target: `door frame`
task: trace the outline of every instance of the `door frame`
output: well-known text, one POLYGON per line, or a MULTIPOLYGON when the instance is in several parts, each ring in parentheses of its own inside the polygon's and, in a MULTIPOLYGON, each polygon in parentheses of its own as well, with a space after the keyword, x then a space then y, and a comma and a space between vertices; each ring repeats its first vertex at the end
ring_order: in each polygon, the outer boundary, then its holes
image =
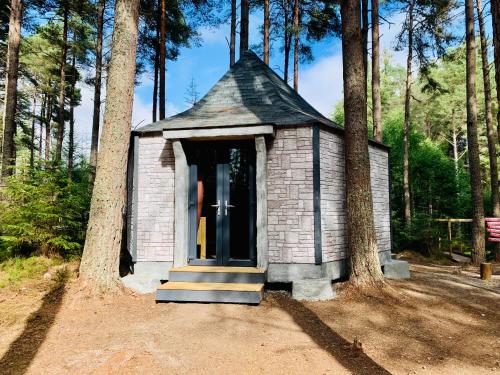
MULTIPOLYGON (((238 266, 255 267, 257 262, 256 235, 256 212, 257 208, 256 187, 256 154, 249 166, 249 193, 248 197, 249 213, 249 259, 232 259, 230 256, 230 237, 231 233, 230 222, 230 210, 227 215, 223 214, 217 216, 216 227, 216 259, 197 259, 197 213, 198 193, 197 189, 198 179, 198 166, 194 163, 189 163, 188 194, 188 265, 213 266, 238 266)), ((219 163, 215 160, 213 162, 217 164, 216 171, 216 197, 220 205, 219 209, 222 214, 225 210, 225 197, 230 202, 230 193, 229 164, 225 163, 219 163)), ((225 147, 235 143, 234 141, 207 141, 218 145, 215 147, 225 147)), ((255 149, 255 139, 245 141, 255 149)), ((186 144, 185 151, 189 153, 190 146, 186 144)), ((196 141, 188 143, 197 143, 202 141, 196 141)))

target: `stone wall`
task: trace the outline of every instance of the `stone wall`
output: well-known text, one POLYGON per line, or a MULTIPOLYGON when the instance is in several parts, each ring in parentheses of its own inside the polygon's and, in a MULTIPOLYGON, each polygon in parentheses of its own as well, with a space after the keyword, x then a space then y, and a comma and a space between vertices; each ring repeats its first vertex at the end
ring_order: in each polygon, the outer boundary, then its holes
POLYGON ((313 164, 312 141, 312 127, 297 127, 277 130, 275 139, 269 142, 267 171, 268 201, 268 225, 269 263, 314 263, 314 222, 313 199, 313 164))
MULTIPOLYGON (((321 128, 320 133, 320 178, 321 182, 322 244, 323 262, 335 261, 346 258, 346 215, 344 158, 343 137, 321 128)), ((388 153, 382 149, 370 146, 371 179, 374 209, 375 223, 379 252, 390 251, 391 247, 389 192, 388 153)))
POLYGON ((172 261, 174 248, 174 219, 175 215, 174 202, 174 171, 175 161, 171 142, 164 139, 160 134, 156 136, 145 136, 139 137, 138 163, 138 177, 137 186, 138 190, 137 223, 137 261, 172 261))

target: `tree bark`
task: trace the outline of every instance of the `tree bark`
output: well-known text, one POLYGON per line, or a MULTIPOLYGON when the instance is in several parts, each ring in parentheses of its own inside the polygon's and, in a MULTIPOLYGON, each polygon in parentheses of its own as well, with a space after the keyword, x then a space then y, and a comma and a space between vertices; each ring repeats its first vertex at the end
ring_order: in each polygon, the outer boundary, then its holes
POLYGON ((11 0, 7 49, 5 96, 3 124, 2 155, 2 177, 13 175, 16 155, 15 141, 16 127, 17 89, 19 61, 19 55, 21 40, 21 30, 23 6, 22 0, 11 0))
POLYGON ((163 120, 165 117, 165 111, 166 89, 165 75, 166 65, 166 0, 160 0, 161 5, 160 8, 160 21, 159 60, 159 120, 163 120))
POLYGON ((126 198, 126 178, 127 162, 130 139, 136 62, 136 54, 138 31, 139 0, 117 0, 115 4, 115 25, 113 33, 112 51, 108 79, 106 105, 100 151, 98 155, 98 161, 85 245, 80 268, 80 274, 92 290, 103 291, 117 288, 119 280, 119 263, 126 198))
POLYGON ((152 110, 152 118, 153 122, 157 122, 158 108, 158 86, 159 64, 159 50, 160 28, 160 15, 158 14, 156 26, 155 54, 154 61, 154 69, 153 90, 153 94, 152 103, 153 101, 152 110))
POLYGON ((92 186, 95 179, 95 171, 97 163, 97 158, 99 139, 100 117, 101 96, 102 80, 102 56, 103 36, 104 22, 105 0, 99 0, 97 12, 97 33, 96 48, 95 71, 94 93, 93 116, 91 141, 90 162, 90 180, 92 186))
POLYGON ((237 13, 236 15, 237 9, 236 0, 231 0, 231 11, 230 32, 230 68, 234 65, 236 60, 235 56, 236 52, 236 31, 237 13))
POLYGON ((241 13, 240 28, 241 26, 240 33, 240 59, 243 53, 247 51, 249 47, 249 0, 241 0, 241 13))
POLYGON ((373 135, 376 141, 382 141, 382 110, 381 103, 380 80, 380 55, 379 40, 380 36, 379 31, 379 13, 378 15, 379 4, 379 0, 372 0, 372 98, 373 130, 373 135))
POLYGON ((35 143, 35 137, 36 117, 36 92, 33 97, 32 120, 30 136, 31 137, 30 148, 30 167, 33 168, 34 166, 35 143))
POLYGON ((264 32, 263 36, 264 40, 263 41, 264 63, 269 66, 269 44, 270 22, 270 6, 269 1, 271 0, 264 0, 264 32))
POLYGON ((63 28, 61 52, 60 67, 59 97, 58 100, 58 126, 56 136, 56 148, 54 161, 56 165, 61 161, 65 126, 64 110, 65 106, 65 91, 66 79, 65 74, 68 44, 67 46, 69 7, 67 1, 64 1, 63 8, 63 28))
POLYGON ((47 112, 45 122, 45 161, 47 165, 50 160, 51 138, 51 131, 52 109, 53 111, 52 104, 52 100, 53 100, 51 95, 48 96, 47 112))
POLYGON ((74 114, 75 98, 76 76, 76 59, 73 53, 72 62, 72 75, 70 97, 69 122, 69 133, 68 156, 68 177, 71 181, 74 162, 74 114))
MULTIPOLYGON (((495 77, 497 98, 498 103, 497 108, 500 108, 500 30, 500 0, 491 0, 490 3, 492 19, 493 38, 494 56, 495 77)), ((498 139, 500 143, 500 109, 497 112, 497 129, 498 139)), ((500 261, 500 259, 496 260, 500 261)))
POLYGON ((295 91, 298 92, 298 80, 299 58, 299 0, 294 0, 294 17, 293 21, 294 31, 293 30, 294 36, 294 79, 293 86, 295 91))
POLYGON ((348 251, 350 255, 350 282, 357 286, 376 285, 382 283, 383 276, 378 255, 373 215, 373 205, 372 201, 367 126, 367 105, 364 79, 365 75, 363 61, 363 45, 360 21, 359 1, 353 0, 341 0, 341 6, 344 96, 345 128, 345 161, 347 216, 347 237, 348 251))
POLYGON ((405 100, 404 116, 403 137, 403 182, 404 204, 404 216, 405 224, 407 225, 411 223, 411 204, 410 189, 409 166, 409 144, 410 122, 411 111, 410 106, 412 86, 412 74, 413 52, 413 35, 414 13, 414 0, 412 0, 409 5, 408 16, 408 47, 407 64, 406 77, 405 100))
POLYGON ((465 0, 465 7, 466 45, 466 85, 467 107, 467 135, 470 177, 472 205, 473 209, 472 221, 472 260, 474 264, 478 265, 485 260, 485 241, 484 236, 485 232, 484 215, 483 198, 481 180, 480 160, 478 139, 477 122, 476 74, 476 49, 474 19, 474 9, 473 0, 465 0))
POLYGON ((368 33, 369 29, 368 12, 368 0, 362 0, 362 30, 363 52, 363 63, 365 70, 365 90, 366 96, 368 93, 367 87, 368 71, 368 33))
POLYGON ((490 178, 492 197, 492 201, 493 213, 495 217, 500 217, 500 204, 499 195, 498 172, 497 163, 496 140, 496 135, 494 130, 492 110, 492 97, 490 79, 487 40, 483 14, 482 1, 480 0, 476 0, 480 37, 482 66, 484 90, 485 119, 487 134, 488 150, 490 169, 490 178))
POLYGON ((288 84, 289 59, 289 57, 291 46, 291 34, 289 28, 288 0, 283 0, 284 18, 284 81, 288 84))
POLYGON ((46 113, 47 99, 47 95, 46 93, 43 97, 42 103, 40 111, 39 126, 39 142, 38 147, 39 145, 38 156, 39 160, 42 160, 43 137, 44 128, 44 124, 46 113))

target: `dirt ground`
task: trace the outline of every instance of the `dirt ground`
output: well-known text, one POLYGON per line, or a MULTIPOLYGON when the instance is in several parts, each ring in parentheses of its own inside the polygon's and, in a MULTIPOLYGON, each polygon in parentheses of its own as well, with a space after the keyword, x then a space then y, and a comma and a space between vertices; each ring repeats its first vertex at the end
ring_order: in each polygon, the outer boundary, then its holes
POLYGON ((128 293, 99 299, 82 297, 77 279, 62 286, 48 282, 36 288, 0 291, 0 374, 306 374, 500 374, 500 276, 488 283, 478 280, 474 273, 457 271, 457 267, 413 264, 411 281, 389 281, 392 296, 342 296, 330 302, 303 303, 292 300, 284 293, 269 292, 261 306, 210 304, 156 304, 153 295, 141 296, 128 293))

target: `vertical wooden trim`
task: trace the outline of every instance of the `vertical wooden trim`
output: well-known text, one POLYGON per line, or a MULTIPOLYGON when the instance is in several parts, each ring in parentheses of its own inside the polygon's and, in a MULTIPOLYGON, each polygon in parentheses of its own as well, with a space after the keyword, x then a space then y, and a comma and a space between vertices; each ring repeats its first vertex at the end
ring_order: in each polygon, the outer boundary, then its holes
POLYGON ((256 263, 256 198, 255 163, 255 159, 253 156, 249 165, 248 171, 249 191, 248 189, 249 197, 249 254, 249 258, 252 262, 256 263))
POLYGON ((256 158, 256 236, 257 258, 257 267, 267 269, 269 261, 268 250, 268 230, 267 226, 268 220, 267 197, 267 153, 266 144, 264 136, 258 136, 255 138, 256 158))
POLYGON ((187 265, 189 240, 188 206, 189 184, 189 170, 185 153, 182 144, 180 140, 173 140, 172 143, 175 160, 175 242, 173 258, 174 267, 176 267, 187 265))
POLYGON ((131 143, 129 150, 129 158, 127 176, 127 232, 128 242, 127 240, 128 251, 134 264, 137 260, 137 229, 138 197, 138 169, 139 147, 139 136, 132 136, 131 143))
POLYGON ((319 125, 313 125, 312 134, 313 160, 313 196, 314 218, 314 232, 315 264, 320 266, 322 263, 322 248, 321 215, 321 201, 320 190, 321 186, 320 175, 320 131, 319 125))
POLYGON ((389 202, 389 210, 390 232, 390 249, 391 255, 393 250, 394 235, 394 231, 392 217, 392 171, 390 158, 391 154, 390 153, 390 149, 388 149, 387 152, 388 162, 387 160, 388 176, 388 180, 389 198, 388 196, 389 202))

